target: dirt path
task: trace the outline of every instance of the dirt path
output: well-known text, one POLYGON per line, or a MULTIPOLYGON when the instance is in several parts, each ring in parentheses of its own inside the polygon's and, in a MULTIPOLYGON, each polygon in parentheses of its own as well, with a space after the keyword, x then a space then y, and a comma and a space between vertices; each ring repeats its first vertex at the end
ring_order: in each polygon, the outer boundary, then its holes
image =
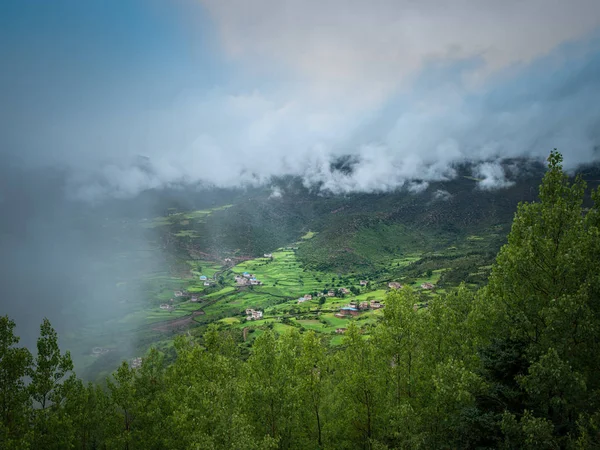
POLYGON ((189 326, 193 321, 194 317, 205 314, 203 310, 202 309, 191 312, 191 314, 181 317, 157 323, 152 325, 152 330, 165 332, 189 326))

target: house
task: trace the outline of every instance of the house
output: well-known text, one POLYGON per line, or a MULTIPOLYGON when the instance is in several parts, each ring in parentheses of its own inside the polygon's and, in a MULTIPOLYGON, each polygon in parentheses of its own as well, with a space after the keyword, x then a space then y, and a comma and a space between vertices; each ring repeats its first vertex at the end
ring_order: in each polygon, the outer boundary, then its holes
POLYGON ((347 315, 340 313, 342 312, 337 312, 339 313, 335 313, 334 316, 340 318, 345 318, 346 316, 347 315))
POLYGON ((162 310, 170 310, 172 308, 171 305, 164 303, 159 306, 159 308, 162 310))
POLYGON ((358 309, 361 310, 365 310, 369 309, 369 302, 367 301, 363 301, 359 303, 359 305, 358 309))
POLYGON ((184 295, 182 291, 178 290, 179 291, 174 291, 174 296, 176 297, 180 297, 184 295))
POLYGON ((273 258, 273 255, 270 253, 265 253, 264 256, 264 258, 273 258))
POLYGON ((136 357, 138 358, 134 358, 131 363, 130 366, 131 369, 136 369, 141 367, 142 363, 142 358, 140 357, 136 357))
POLYGON ((379 309, 384 307, 384 305, 379 302, 381 301, 377 300, 374 300, 370 301, 370 307, 373 309, 379 309))
POLYGON ((312 295, 310 294, 306 294, 304 297, 304 299, 308 301, 308 300, 312 300, 312 295))
POLYGON ((354 308, 358 308, 358 303, 356 301, 352 301, 350 302, 349 302, 348 306, 354 308))
POLYGON ((298 297, 298 304, 303 303, 308 300, 304 297, 300 297, 299 299, 298 297))
POLYGON ((199 279, 202 281, 206 281, 208 279, 207 276, 203 275, 200 275, 199 279))
POLYGON ((236 284, 239 286, 244 286, 249 284, 251 282, 247 279, 242 277, 236 277, 236 284))
POLYGON ((250 274, 251 273, 245 272, 241 275, 244 277, 247 278, 251 278, 254 276, 250 274))
POLYGON ((421 284, 421 288, 424 289, 429 290, 433 290, 435 286, 431 283, 428 282, 421 284))
POLYGON ((360 280, 359 284, 361 285, 359 286, 367 286, 369 282, 366 280, 360 280))
POLYGON ((209 286, 212 284, 208 281, 206 281, 202 284, 205 286, 209 286))
POLYGON ((397 282, 390 282, 389 284, 388 282, 388 287, 392 289, 400 289, 404 286, 397 282))
POLYGON ((190 301, 193 302, 198 302, 198 296, 196 295, 192 295, 190 301))
POLYGON ((344 332, 348 329, 344 328, 337 328, 335 331, 336 333, 341 334, 346 333, 344 332))
POLYGON ((328 290, 327 296, 332 297, 336 296, 335 295, 335 291, 331 290, 329 292, 328 290))
POLYGON ((232 263, 232 259, 230 258, 225 258, 224 261, 226 263, 232 263))
POLYGON ((249 320, 257 320, 262 318, 263 316, 263 312, 252 309, 246 309, 246 315, 247 315, 246 319, 249 320))
POLYGON ((251 278, 253 279, 250 279, 250 284, 253 285, 258 285, 263 284, 255 278, 251 278))
POLYGON ((348 306, 340 309, 340 313, 343 315, 348 316, 348 315, 355 316, 359 314, 359 313, 358 309, 353 307, 348 306))
POLYGON ((349 289, 345 288, 341 288, 340 291, 343 294, 350 294, 351 291, 349 289))

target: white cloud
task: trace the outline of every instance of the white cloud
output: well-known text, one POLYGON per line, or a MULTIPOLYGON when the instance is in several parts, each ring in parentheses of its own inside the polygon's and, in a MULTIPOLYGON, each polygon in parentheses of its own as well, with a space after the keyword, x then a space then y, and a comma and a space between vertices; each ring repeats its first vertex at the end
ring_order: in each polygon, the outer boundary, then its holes
POLYGON ((244 0, 201 0, 217 24, 224 48, 231 57, 252 65, 257 71, 260 65, 267 70, 289 71, 294 76, 309 79, 320 93, 346 95, 349 89, 360 89, 352 94, 363 101, 380 99, 396 89, 399 81, 407 80, 419 72, 429 61, 481 57, 486 65, 469 75, 474 82, 492 71, 517 63, 526 63, 550 51, 561 43, 582 37, 600 24, 600 4, 595 0, 549 1, 545 0, 511 0, 500 2, 493 0, 460 0, 450 3, 439 0, 375 0, 370 2, 341 0, 260 0, 251 2, 244 0))
POLYGON ((437 189, 433 194, 433 199, 435 200, 442 201, 446 201, 450 200, 453 196, 449 191, 437 189))
POLYGON ((482 180, 477 183, 480 190, 491 190, 509 187, 515 183, 507 179, 503 167, 497 163, 486 162, 476 166, 474 175, 482 180))
MULTIPOLYGON (((588 33, 600 22, 600 4, 596 1, 549 2, 544 0, 453 2, 451 10, 443 1, 377 0, 373 2, 344 1, 206 0, 205 4, 213 19, 233 68, 242 75, 218 86, 194 86, 198 90, 183 91, 161 110, 148 110, 128 104, 127 96, 110 99, 91 114, 46 116, 26 127, 36 133, 19 133, 19 147, 39 149, 32 160, 71 168, 71 188, 77 197, 131 196, 145 189, 199 181, 222 187, 268 182, 275 175, 298 175, 306 183, 335 193, 387 191, 402 187, 418 191, 429 182, 454 178, 453 163, 469 160, 493 165, 481 167, 484 189, 507 183, 491 162, 515 156, 545 157, 554 146, 563 151, 567 167, 598 157, 593 148, 599 144, 600 109, 600 41, 586 40, 562 50, 555 46, 588 33), (355 161, 349 173, 332 169, 332 163, 346 155, 355 161), (143 170, 131 160, 137 153, 149 156, 153 170, 143 170)), ((159 83, 137 86, 138 91, 149 92, 159 83)))
POLYGON ((283 196, 283 192, 280 188, 275 186, 276 187, 272 187, 271 194, 270 192, 269 198, 276 199, 278 199, 282 197, 283 196))

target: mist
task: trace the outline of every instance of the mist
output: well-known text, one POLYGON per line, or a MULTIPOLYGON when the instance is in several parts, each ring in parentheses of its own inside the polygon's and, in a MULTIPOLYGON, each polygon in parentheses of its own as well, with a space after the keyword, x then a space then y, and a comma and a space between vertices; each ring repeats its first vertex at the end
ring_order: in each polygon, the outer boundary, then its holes
POLYGON ((17 324, 17 332, 26 346, 34 347, 42 319, 47 316, 61 335, 68 348, 75 343, 69 340, 70 333, 92 326, 86 334, 94 335, 116 332, 111 320, 128 313, 143 300, 140 280, 143 274, 163 270, 165 266, 163 255, 155 249, 157 238, 148 233, 140 235, 140 229, 135 226, 143 215, 152 209, 136 208, 134 204, 125 205, 113 200, 96 206, 68 200, 65 194, 65 173, 53 170, 36 170, 21 167, 17 162, 4 159, 0 173, 2 192, 0 230, 1 273, 0 278, 1 313, 9 315, 17 324))

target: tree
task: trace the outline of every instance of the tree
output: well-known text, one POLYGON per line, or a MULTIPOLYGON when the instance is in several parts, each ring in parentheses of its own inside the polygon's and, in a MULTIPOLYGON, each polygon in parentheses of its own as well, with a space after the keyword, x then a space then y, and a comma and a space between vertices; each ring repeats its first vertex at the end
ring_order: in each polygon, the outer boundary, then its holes
POLYGON ((65 397, 64 406, 64 412, 72 427, 73 446, 83 449, 103 448, 109 435, 116 429, 115 425, 114 406, 110 398, 100 386, 89 383, 85 385, 81 380, 74 377, 69 377, 64 384, 65 397))
POLYGON ((0 429, 0 448, 16 448, 19 441, 23 439, 27 431, 27 417, 31 407, 28 392, 24 383, 24 377, 31 374, 32 354, 25 348, 15 346, 19 343, 19 338, 14 335, 15 322, 5 316, 0 316, 0 412, 1 416, 0 429))
POLYGON ((572 184, 562 170, 560 154, 553 152, 549 158, 549 168, 540 188, 540 202, 520 204, 506 245, 501 249, 491 274, 488 287, 483 291, 482 300, 479 305, 483 320, 493 327, 510 331, 512 337, 525 340, 538 355, 544 354, 549 347, 554 347, 562 353, 570 355, 590 352, 589 346, 583 344, 590 332, 583 322, 597 320, 598 307, 589 302, 590 294, 597 292, 599 283, 596 276, 600 267, 597 239, 599 235, 597 225, 586 219, 582 206, 585 184, 579 177, 572 184))
MULTIPOLYGON (((526 372, 515 377, 522 394, 527 394, 514 413, 523 415, 526 407, 529 415, 524 424, 551 425, 553 435, 562 437, 562 446, 568 434, 574 435, 578 427, 576 410, 579 415, 592 414, 597 410, 596 402, 589 400, 600 393, 600 362, 597 356, 600 349, 597 333, 600 328, 600 305, 597 300, 600 293, 600 234, 599 191, 592 193, 593 205, 587 212, 582 207, 586 184, 579 176, 572 183, 562 169, 562 156, 554 150, 547 159, 549 167, 540 187, 539 202, 520 204, 506 245, 501 250, 493 267, 488 286, 480 291, 471 316, 475 336, 480 349, 496 345, 495 340, 500 336, 522 348, 526 372), (568 387, 562 383, 568 379, 568 387)), ((515 429, 505 425, 506 430, 515 429)))
POLYGON ((119 416, 121 425, 116 427, 111 434, 109 442, 113 447, 117 445, 128 450, 133 439, 132 435, 135 428, 136 422, 141 411, 135 389, 135 369, 130 368, 127 362, 123 361, 121 365, 113 375, 113 380, 107 380, 108 389, 119 416))
POLYGON ((316 442, 316 448, 323 448, 323 403, 325 395, 325 382, 326 376, 325 369, 326 359, 325 348, 322 341, 313 330, 303 334, 301 345, 301 354, 297 361, 296 370, 296 374, 299 385, 299 394, 300 402, 303 407, 303 416, 308 419, 302 421, 306 426, 308 437, 307 446, 314 447, 316 442))
POLYGON ((337 355, 333 362, 337 369, 333 381, 336 388, 328 406, 329 416, 334 418, 327 425, 329 438, 335 446, 342 448, 358 447, 372 449, 377 444, 383 423, 380 419, 383 408, 382 398, 385 390, 382 378, 383 372, 382 367, 389 363, 379 357, 372 342, 363 338, 356 324, 351 322, 344 335, 345 350, 337 355))
POLYGON ((40 327, 40 336, 37 341, 37 355, 35 359, 35 364, 31 376, 31 383, 29 387, 33 400, 38 403, 42 410, 46 408, 53 399, 53 394, 58 393, 61 383, 67 373, 73 370, 73 365, 69 351, 62 355, 58 344, 58 337, 49 320, 45 317, 40 327))
POLYGON ((245 389, 248 414, 252 419, 257 429, 274 440, 279 442, 279 445, 285 447, 284 443, 290 442, 296 423, 296 417, 297 411, 295 406, 298 402, 294 364, 299 352, 299 343, 300 337, 297 331, 290 332, 277 339, 274 333, 269 330, 258 337, 254 343, 252 356, 248 359, 245 378, 249 381, 245 389))
POLYGON ((72 440, 72 431, 68 418, 64 415, 63 404, 65 397, 65 391, 63 387, 63 382, 69 372, 73 370, 73 365, 69 351, 62 354, 58 345, 58 337, 49 320, 45 317, 40 327, 40 335, 37 341, 37 355, 34 361, 34 367, 31 373, 31 382, 29 386, 30 395, 37 407, 34 412, 34 447, 41 448, 65 448, 72 440))

